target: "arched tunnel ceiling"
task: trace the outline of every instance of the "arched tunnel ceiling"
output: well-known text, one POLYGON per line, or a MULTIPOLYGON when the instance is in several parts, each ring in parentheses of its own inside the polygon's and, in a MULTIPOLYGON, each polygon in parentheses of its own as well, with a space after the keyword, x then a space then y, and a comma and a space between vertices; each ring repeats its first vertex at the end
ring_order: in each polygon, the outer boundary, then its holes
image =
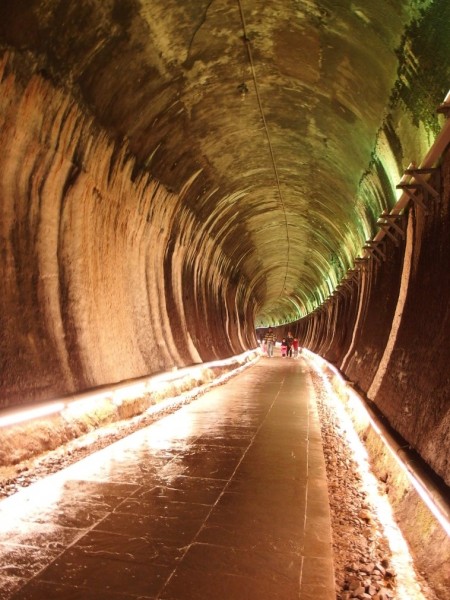
POLYGON ((370 234, 373 208, 358 200, 359 182, 369 163, 397 75, 398 60, 395 52, 406 26, 420 6, 430 3, 400 1, 224 0, 3 0, 0 11, 2 43, 33 54, 44 76, 72 91, 102 127, 119 140, 127 140, 140 168, 148 170, 170 190, 183 193, 182 200, 197 217, 209 235, 216 237, 236 270, 247 279, 259 310, 259 322, 277 322, 296 318, 318 305, 334 288, 370 234))

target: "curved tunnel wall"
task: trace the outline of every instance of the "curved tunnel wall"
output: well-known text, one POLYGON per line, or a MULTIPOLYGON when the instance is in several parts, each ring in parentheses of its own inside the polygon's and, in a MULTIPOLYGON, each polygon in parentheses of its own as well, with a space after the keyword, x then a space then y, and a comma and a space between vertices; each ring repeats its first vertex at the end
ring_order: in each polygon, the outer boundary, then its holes
MULTIPOLYGON (((144 60, 150 93, 140 98, 137 79, 131 99, 156 110, 126 112, 130 104, 115 102, 126 87, 121 80, 109 97, 109 81, 117 82, 115 61, 102 63, 110 55, 119 60, 121 73, 133 59, 120 44, 75 84, 77 60, 87 56, 64 40, 74 39, 84 21, 67 18, 63 32, 56 27, 56 42, 37 17, 29 45, 22 4, 16 13, 1 39, 13 50, 2 57, 0 107, 1 285, 0 314, 1 406, 34 401, 236 353, 255 344, 253 325, 261 298, 268 292, 282 302, 276 316, 286 317, 309 304, 295 285, 293 298, 278 292, 280 259, 270 250, 270 260, 263 269, 255 251, 245 270, 239 264, 255 247, 239 217, 258 210, 254 231, 268 246, 266 215, 273 213, 274 204, 264 185, 253 200, 255 206, 236 211, 235 202, 245 199, 246 190, 232 186, 210 203, 224 179, 205 176, 198 138, 209 143, 212 134, 193 136, 184 119, 172 126, 179 106, 181 77, 171 79, 171 68, 164 69, 164 78, 144 60), (166 118, 159 136, 151 138, 152 125, 163 112, 166 118), (155 156, 159 183, 143 169, 155 156), (134 138, 130 136, 138 116, 147 116, 134 138), (253 294, 243 273, 253 278, 253 294), (130 144, 120 141, 120 131, 130 144)), ((389 421, 448 482, 448 382, 445 358, 448 351, 446 214, 433 212, 424 219, 414 207, 401 224, 408 237, 386 247, 387 260, 380 266, 374 259, 354 273, 330 300, 296 325, 304 344, 335 363, 386 412, 389 421), (405 255, 411 267, 406 304, 398 309, 405 255), (422 289, 439 290, 442 301, 434 294, 435 312, 429 316, 422 289), (433 268, 424 268, 426 252, 433 254, 433 268), (421 344, 420 327, 426 341, 433 332, 429 347, 421 344), (393 322, 401 324, 395 337, 390 334, 393 322), (426 372, 418 367, 426 359, 426 372), (442 452, 434 452, 443 439, 442 452)), ((292 274, 312 275, 306 288, 316 289, 312 272, 320 272, 326 290, 344 274, 359 240, 350 223, 369 236, 381 209, 393 206, 395 180, 407 156, 421 156, 429 148, 438 119, 429 117, 448 81, 448 3, 433 2, 424 19, 413 21, 403 39, 397 83, 388 108, 380 94, 380 78, 371 76, 364 104, 374 128, 383 120, 373 151, 373 137, 355 135, 354 118, 327 90, 315 104, 333 108, 328 119, 330 135, 337 121, 339 143, 344 139, 342 126, 348 117, 352 125, 352 140, 362 138, 366 155, 353 164, 343 150, 338 152, 340 169, 356 184, 370 154, 373 162, 360 181, 358 198, 337 194, 334 173, 326 173, 332 205, 317 193, 318 205, 309 209, 309 221, 295 221, 294 245, 308 268, 299 271, 293 261, 292 274), (341 238, 342 231, 352 243, 338 250, 328 241, 341 238)), ((308 173, 308 188, 295 188, 291 209, 305 196, 316 197, 317 167, 333 140, 315 134, 316 114, 310 123, 318 149, 308 173)), ((400 12, 392 41, 378 40, 374 48, 389 46, 389 68, 376 56, 376 66, 387 95, 395 80, 394 46, 403 18, 400 12)), ((336 91, 360 91, 353 77, 343 77, 336 91)), ((287 115, 282 137, 286 148, 288 131, 298 137, 298 122, 290 125, 287 115)), ((330 74, 320 84, 333 80, 335 48, 328 44, 330 74)), ((444 177, 440 212, 448 203, 448 186, 444 177)), ((324 35, 326 20, 312 21, 324 35)), ((308 301, 313 307, 322 302, 319 293, 308 301)), ((109 20, 102 33, 101 39, 109 40, 109 20)), ((279 241, 278 233, 269 234, 271 247, 279 241)), ((252 154, 262 145, 251 138, 252 154)), ((368 114, 357 122, 365 131, 368 114)), ((243 113, 251 106, 238 100, 243 113)), ((211 38, 204 38, 205 57, 211 38)), ((336 71, 347 74, 346 62, 336 71)), ((199 104, 204 113, 213 105, 199 104)), ((236 96, 232 98, 234 124, 236 96)), ((313 110, 306 105, 303 117, 313 110)), ((259 181, 260 171, 250 173, 259 181)), ((230 77, 235 91, 235 72, 230 77)), ((358 31, 368 32, 362 22, 358 31)))
POLYGON ((448 365, 450 350, 450 277, 449 263, 450 232, 450 152, 447 152, 429 182, 439 191, 439 198, 425 197, 426 209, 412 201, 396 222, 403 233, 395 232, 396 241, 386 236, 381 244, 386 260, 371 258, 362 262, 349 281, 319 309, 289 327, 297 333, 304 345, 333 363, 375 404, 391 425, 446 483, 450 486, 450 379, 448 365))
POLYGON ((188 186, 175 195, 147 175, 134 175, 134 163, 126 148, 110 141, 77 106, 75 99, 34 72, 27 73, 17 56, 6 53, 0 64, 1 131, 0 194, 2 208, 0 281, 2 288, 0 303, 1 399, 2 406, 51 398, 105 384, 238 353, 255 341, 240 324, 254 321, 254 308, 246 294, 246 282, 233 275, 231 263, 217 242, 205 235, 182 201, 188 186))

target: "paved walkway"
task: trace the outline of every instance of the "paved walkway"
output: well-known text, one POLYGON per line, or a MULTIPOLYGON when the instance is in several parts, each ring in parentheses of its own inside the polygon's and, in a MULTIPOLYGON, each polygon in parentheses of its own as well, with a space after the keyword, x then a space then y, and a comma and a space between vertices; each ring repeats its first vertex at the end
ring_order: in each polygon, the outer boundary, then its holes
POLYGON ((126 600, 335 600, 327 488, 319 426, 312 388, 302 359, 262 358, 257 364, 174 413, 90 457, 0 503, 0 599, 126 600))

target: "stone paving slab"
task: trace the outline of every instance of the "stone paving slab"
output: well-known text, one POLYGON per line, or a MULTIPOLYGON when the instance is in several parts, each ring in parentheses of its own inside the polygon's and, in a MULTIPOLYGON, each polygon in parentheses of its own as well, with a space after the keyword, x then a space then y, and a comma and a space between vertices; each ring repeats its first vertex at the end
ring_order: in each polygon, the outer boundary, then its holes
POLYGON ((335 600, 330 520, 325 469, 314 392, 301 359, 262 358, 257 364, 170 415, 0 503, 0 598, 23 600, 51 599, 231 600, 335 600))

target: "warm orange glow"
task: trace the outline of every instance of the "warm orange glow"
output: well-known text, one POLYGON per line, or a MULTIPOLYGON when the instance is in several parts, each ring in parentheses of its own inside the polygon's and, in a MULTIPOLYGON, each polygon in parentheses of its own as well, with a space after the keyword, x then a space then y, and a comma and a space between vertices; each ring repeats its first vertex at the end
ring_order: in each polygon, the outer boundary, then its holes
POLYGON ((362 399, 345 381, 337 369, 316 355, 306 351, 311 359, 320 369, 320 374, 324 377, 324 368, 332 371, 339 382, 340 387, 345 390, 349 406, 359 422, 368 422, 381 439, 388 450, 407 477, 423 501, 447 534, 450 536, 450 517, 446 508, 437 503, 428 490, 426 484, 423 483, 408 463, 401 459, 397 451, 393 447, 387 436, 382 431, 374 417, 366 407, 362 399))
MULTIPOLYGON (((66 418, 79 417, 95 407, 95 402, 112 401, 116 406, 120 406, 125 400, 130 400, 154 392, 160 392, 164 389, 164 385, 175 380, 186 381, 202 381, 204 375, 207 370, 216 367, 237 365, 233 373, 246 366, 259 357, 260 352, 256 349, 230 358, 179 369, 175 367, 168 372, 132 381, 128 383, 122 383, 74 396, 69 399, 62 399, 53 401, 30 408, 7 409, 0 418, 0 427, 5 427, 55 414, 60 414, 66 418)), ((220 382, 229 377, 230 372, 215 379, 215 383, 220 382)), ((157 406, 153 406, 148 410, 152 413, 163 410, 157 406)), ((169 399, 169 402, 179 404, 180 400, 169 399)))
POLYGON ((66 402, 63 409, 60 411, 62 416, 66 418, 80 418, 90 410, 92 410, 95 402, 100 402, 111 398, 111 393, 102 392, 102 393, 83 394, 82 398, 78 400, 74 400, 66 402))
MULTIPOLYGON (((392 553, 392 562, 397 574, 397 594, 400 599, 407 600, 425 600, 416 577, 412 558, 407 544, 395 520, 392 509, 387 496, 379 493, 377 479, 372 473, 367 452, 353 426, 352 421, 338 395, 333 389, 336 383, 345 390, 354 410, 360 418, 371 424, 382 439, 389 451, 393 452, 382 432, 363 404, 361 400, 356 393, 344 380, 338 371, 317 355, 305 350, 304 355, 314 370, 321 378, 326 394, 326 400, 333 408, 338 418, 338 435, 346 440, 353 454, 354 459, 362 475, 362 481, 369 501, 373 508, 382 527, 392 553), (330 370, 335 374, 330 378, 330 370)), ((397 460, 412 482, 412 475, 397 455, 397 460)), ((434 503, 428 494, 427 506, 434 503)), ((445 530, 447 531, 448 524, 439 519, 440 525, 446 525, 445 530)), ((433 512, 440 512, 435 505, 433 512)))
POLYGON ((64 408, 64 402, 60 401, 46 404, 31 408, 27 408, 17 409, 13 411, 8 411, 8 413, 0 417, 0 427, 4 427, 9 426, 58 413, 64 408))
POLYGON ((148 382, 139 382, 135 384, 130 384, 115 390, 112 395, 113 397, 113 403, 117 406, 121 406, 123 402, 131 398, 136 397, 142 396, 149 393, 149 389, 148 382))

